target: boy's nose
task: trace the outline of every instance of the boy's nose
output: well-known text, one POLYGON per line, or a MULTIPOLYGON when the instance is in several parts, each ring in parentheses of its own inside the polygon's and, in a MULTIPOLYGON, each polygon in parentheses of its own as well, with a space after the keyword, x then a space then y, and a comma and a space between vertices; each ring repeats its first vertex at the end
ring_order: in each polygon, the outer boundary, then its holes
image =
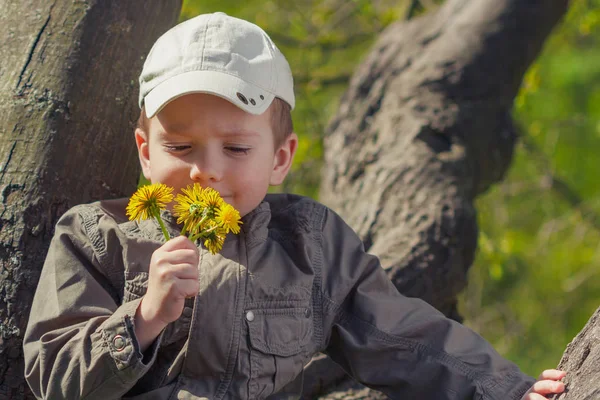
POLYGON ((221 170, 215 162, 210 163, 205 161, 206 162, 197 162, 193 164, 190 170, 190 177, 192 181, 200 183, 203 187, 207 183, 220 181, 222 177, 222 173, 221 170))

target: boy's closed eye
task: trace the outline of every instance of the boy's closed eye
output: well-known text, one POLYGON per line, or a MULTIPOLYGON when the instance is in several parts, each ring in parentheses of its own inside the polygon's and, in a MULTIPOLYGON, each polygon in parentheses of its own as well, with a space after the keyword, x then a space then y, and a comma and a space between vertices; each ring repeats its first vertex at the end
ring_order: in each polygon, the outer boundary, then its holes
MULTIPOLYGON (((247 155, 251 149, 248 147, 233 145, 228 145, 224 147, 225 151, 237 156, 240 155, 247 155)), ((162 145, 168 152, 181 154, 191 149, 192 145, 183 145, 167 144, 162 145)))
POLYGON ((185 151, 190 149, 192 147, 189 145, 172 145, 166 144, 164 145, 163 145, 166 150, 172 153, 180 153, 185 152, 185 151))
POLYGON ((224 147, 226 151, 231 153, 235 155, 246 155, 249 153, 250 149, 249 147, 235 146, 233 145, 229 145, 224 147))

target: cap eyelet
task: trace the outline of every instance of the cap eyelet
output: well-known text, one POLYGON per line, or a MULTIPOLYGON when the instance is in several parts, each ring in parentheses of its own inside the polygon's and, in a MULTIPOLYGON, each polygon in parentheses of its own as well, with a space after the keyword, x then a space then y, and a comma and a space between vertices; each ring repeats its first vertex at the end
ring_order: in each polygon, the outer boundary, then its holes
POLYGON ((248 100, 246 98, 242 93, 238 92, 236 94, 240 101, 241 101, 245 104, 247 105, 248 104, 248 100))
POLYGON ((256 105, 256 101, 252 98, 251 97, 250 102, 252 105, 256 105))
POLYGON ((260 95, 260 99, 263 100, 264 100, 264 96, 262 95, 260 95))

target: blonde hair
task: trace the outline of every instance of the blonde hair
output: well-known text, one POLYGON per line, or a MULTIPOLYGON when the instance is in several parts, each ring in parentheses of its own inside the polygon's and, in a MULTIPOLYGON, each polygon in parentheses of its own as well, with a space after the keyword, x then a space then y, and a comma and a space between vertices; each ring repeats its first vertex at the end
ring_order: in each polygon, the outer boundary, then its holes
MULTIPOLYGON (((291 114, 291 106, 283 100, 276 97, 273 101, 269 108, 271 115, 271 127, 273 132, 275 148, 279 148, 291 134, 293 131, 293 124, 291 114)), ((146 115, 144 106, 142 108, 137 123, 136 127, 148 134, 149 130, 149 120, 146 115)))

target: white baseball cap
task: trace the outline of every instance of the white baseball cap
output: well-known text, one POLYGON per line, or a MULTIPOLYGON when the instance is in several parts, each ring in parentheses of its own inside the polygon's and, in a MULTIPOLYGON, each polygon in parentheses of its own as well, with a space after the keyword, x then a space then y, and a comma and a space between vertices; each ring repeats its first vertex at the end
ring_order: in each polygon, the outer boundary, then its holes
POLYGON ((249 113, 258 115, 265 112, 275 97, 281 98, 293 109, 295 105, 292 74, 288 62, 270 38, 260 27, 247 21, 219 13, 200 15, 175 26, 160 37, 153 46, 144 64, 140 79, 139 107, 145 106, 146 115, 150 118, 157 114, 167 103, 183 95, 193 93, 209 93, 222 97, 249 113))

